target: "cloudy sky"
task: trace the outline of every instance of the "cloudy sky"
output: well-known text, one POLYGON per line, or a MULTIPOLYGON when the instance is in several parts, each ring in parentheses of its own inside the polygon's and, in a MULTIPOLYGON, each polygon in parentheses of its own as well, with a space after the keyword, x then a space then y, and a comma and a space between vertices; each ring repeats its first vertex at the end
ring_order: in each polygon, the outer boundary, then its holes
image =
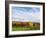
POLYGON ((18 21, 27 22, 25 21, 29 22, 31 21, 34 22, 40 22, 40 8, 38 7, 12 7, 12 20, 14 21, 18 21))

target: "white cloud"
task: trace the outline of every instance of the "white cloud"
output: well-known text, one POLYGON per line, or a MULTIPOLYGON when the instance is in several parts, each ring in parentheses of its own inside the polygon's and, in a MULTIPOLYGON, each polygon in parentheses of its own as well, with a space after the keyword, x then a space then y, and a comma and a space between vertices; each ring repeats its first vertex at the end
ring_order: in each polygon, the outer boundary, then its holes
POLYGON ((36 22, 40 22, 40 13, 35 13, 31 12, 33 13, 26 13, 20 14, 22 13, 17 13, 17 15, 13 15, 13 21, 24 21, 22 22, 29 21, 36 22))

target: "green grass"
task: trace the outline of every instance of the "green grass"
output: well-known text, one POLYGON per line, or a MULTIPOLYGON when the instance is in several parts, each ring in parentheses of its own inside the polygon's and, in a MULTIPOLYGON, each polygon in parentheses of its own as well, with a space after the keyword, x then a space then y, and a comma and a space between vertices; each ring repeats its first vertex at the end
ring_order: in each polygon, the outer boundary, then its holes
POLYGON ((16 31, 27 30, 31 29, 28 27, 13 27, 13 29, 11 30, 16 31))
POLYGON ((12 26, 12 31, 21 31, 32 30, 40 30, 40 27, 39 26, 29 27, 21 27, 17 26, 17 28, 15 25, 13 28, 12 26))

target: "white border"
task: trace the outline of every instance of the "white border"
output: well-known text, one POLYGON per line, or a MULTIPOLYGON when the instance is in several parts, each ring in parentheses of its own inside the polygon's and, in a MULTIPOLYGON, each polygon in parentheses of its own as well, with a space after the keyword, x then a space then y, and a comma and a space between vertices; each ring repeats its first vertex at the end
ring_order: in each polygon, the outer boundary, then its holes
POLYGON ((14 35, 25 34, 34 34, 39 33, 43 33, 43 9, 42 5, 28 5, 16 4, 9 4, 9 35, 14 35), (12 31, 12 17, 11 19, 12 15, 12 6, 23 7, 40 7, 40 14, 41 12, 40 21, 40 30, 36 30, 28 31, 12 31))

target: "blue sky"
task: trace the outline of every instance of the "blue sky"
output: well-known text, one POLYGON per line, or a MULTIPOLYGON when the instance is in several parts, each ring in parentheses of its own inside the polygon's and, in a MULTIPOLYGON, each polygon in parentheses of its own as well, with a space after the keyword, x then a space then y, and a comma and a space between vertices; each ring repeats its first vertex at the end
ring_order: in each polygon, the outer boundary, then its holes
POLYGON ((36 22, 40 22, 40 8, 38 7, 12 7, 12 17, 13 21, 29 21, 36 22))

